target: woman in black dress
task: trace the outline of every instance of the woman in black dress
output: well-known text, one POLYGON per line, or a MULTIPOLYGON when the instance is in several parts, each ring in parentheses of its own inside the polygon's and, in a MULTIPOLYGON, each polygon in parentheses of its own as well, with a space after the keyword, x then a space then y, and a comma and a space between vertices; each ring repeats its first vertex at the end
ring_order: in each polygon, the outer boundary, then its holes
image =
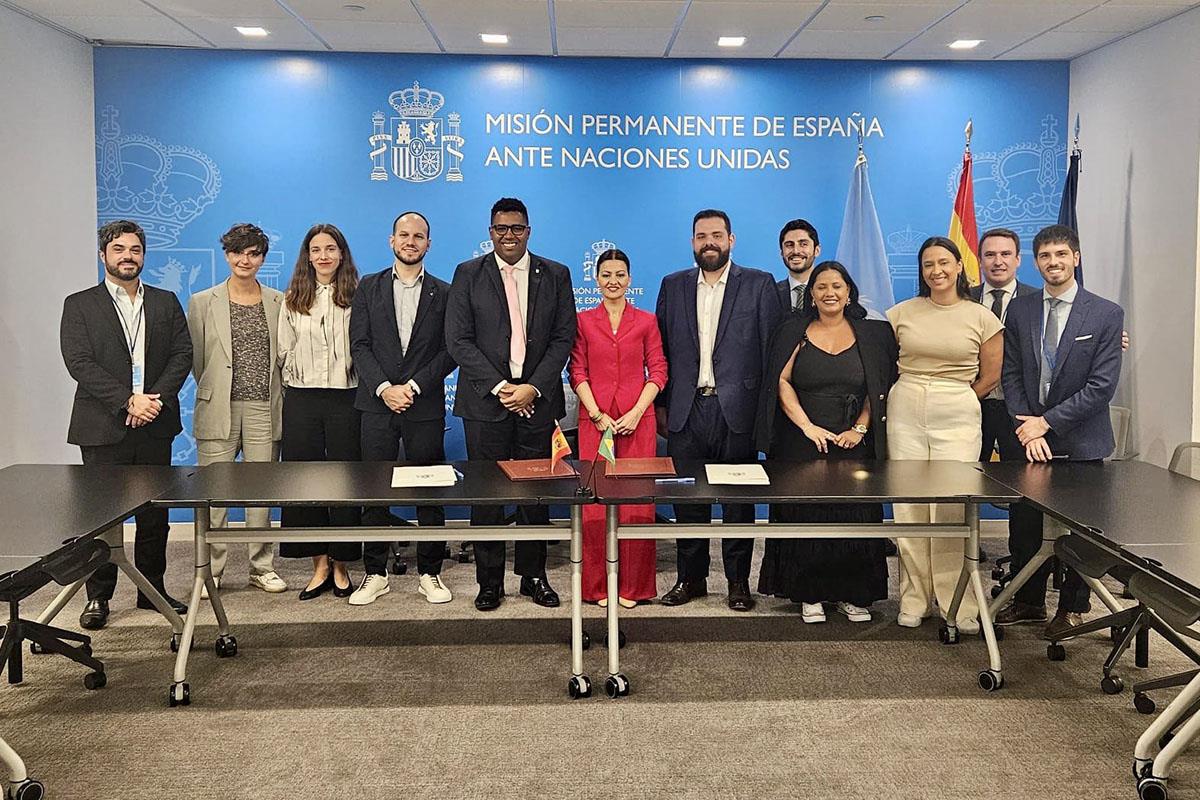
MULTIPOLYGON (((858 301, 859 290, 843 265, 831 260, 814 266, 800 309, 776 331, 769 356, 758 432, 758 446, 772 459, 806 461, 818 459, 886 460, 886 397, 896 378, 898 347, 889 322, 869 319, 858 301)), ((824 602, 831 602, 853 622, 870 621, 869 604, 887 597, 887 569, 883 539, 767 539, 760 575, 759 593, 786 597, 800 603, 804 622, 825 622, 824 602)), ((772 521, 788 523, 845 522, 879 523, 884 518, 881 504, 781 504, 772 507, 772 521)))

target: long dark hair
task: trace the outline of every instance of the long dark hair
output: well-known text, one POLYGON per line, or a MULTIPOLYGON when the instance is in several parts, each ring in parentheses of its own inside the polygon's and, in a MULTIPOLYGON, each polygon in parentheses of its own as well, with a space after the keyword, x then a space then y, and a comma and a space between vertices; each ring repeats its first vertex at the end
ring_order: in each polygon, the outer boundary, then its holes
POLYGON ((293 273, 285 295, 285 302, 288 309, 297 313, 308 314, 315 300, 317 283, 315 270, 309 259, 308 251, 312 240, 316 235, 323 233, 333 238, 341 253, 341 261, 333 278, 333 303, 342 308, 349 308, 359 280, 359 276, 346 238, 336 226, 326 223, 319 223, 311 227, 306 234, 298 253, 293 273))
POLYGON ((865 319, 868 311, 859 303, 859 289, 844 265, 835 260, 826 260, 813 267, 805 290, 803 294, 800 312, 804 317, 810 320, 814 320, 820 315, 812 296, 812 290, 819 275, 825 271, 834 271, 838 273, 848 287, 849 294, 848 302, 843 314, 850 319, 865 319))
POLYGON ((932 247, 941 247, 949 251, 959 264, 960 268, 956 282, 956 288, 957 296, 961 299, 970 299, 970 285, 968 281, 960 250, 954 242, 947 237, 939 236, 934 236, 927 239, 920 247, 917 260, 918 274, 918 295, 922 297, 931 297, 931 290, 924 278, 922 268, 923 255, 926 250, 932 247))

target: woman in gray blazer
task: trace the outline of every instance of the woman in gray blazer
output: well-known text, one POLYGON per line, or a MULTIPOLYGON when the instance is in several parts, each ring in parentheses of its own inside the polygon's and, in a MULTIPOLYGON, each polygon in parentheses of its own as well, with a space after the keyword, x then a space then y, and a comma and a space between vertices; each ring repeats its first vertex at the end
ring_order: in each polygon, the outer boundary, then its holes
MULTIPOLYGON (((277 357, 277 333, 283 293, 260 284, 255 278, 269 249, 269 238, 256 225, 245 223, 234 225, 220 240, 230 269, 230 279, 191 297, 188 318, 193 347, 193 371, 197 385, 193 424, 200 465, 234 461, 240 452, 246 462, 276 461, 281 437, 282 380, 277 357)), ((249 543, 249 584, 270 593, 286 592, 287 586, 273 568, 273 542, 249 543)), ((220 582, 226 565, 227 545, 212 543, 211 566, 215 581, 220 582)), ((248 527, 269 527, 270 508, 245 509, 248 527)), ((213 507, 210 519, 213 527, 226 525, 227 509, 213 507)))

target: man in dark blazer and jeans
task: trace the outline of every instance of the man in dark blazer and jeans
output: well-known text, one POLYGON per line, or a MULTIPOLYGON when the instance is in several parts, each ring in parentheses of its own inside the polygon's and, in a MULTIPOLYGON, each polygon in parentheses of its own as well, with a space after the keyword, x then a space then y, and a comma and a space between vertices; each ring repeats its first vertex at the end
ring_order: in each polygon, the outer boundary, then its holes
MULTIPOLYGON (((394 220, 390 243, 395 258, 392 267, 362 279, 354 295, 349 331, 352 358, 359 380, 355 405, 361 412, 361 456, 364 461, 398 461, 402 443, 404 461, 417 464, 444 463, 445 378, 456 366, 447 353, 444 324, 449 285, 425 270, 424 258, 431 245, 429 221, 419 212, 408 210, 394 220)), ((364 546, 364 580, 348 601, 352 605, 366 605, 389 590, 386 568, 389 543, 368 541, 364 546)), ((417 543, 418 591, 431 603, 446 603, 453 595, 440 579, 445 542, 417 543)), ((419 505, 415 513, 421 527, 445 525, 444 507, 419 505)), ((364 525, 386 526, 390 518, 387 508, 367 508, 363 514, 364 525)))
MULTIPOLYGON (((446 339, 448 354, 460 366, 453 413, 463 419, 468 457, 473 460, 495 460, 548 458, 555 423, 565 412, 562 374, 575 340, 577 323, 570 273, 567 266, 528 252, 531 229, 525 203, 513 198, 502 198, 492 206, 489 231, 495 251, 458 265, 451 286, 446 314, 446 339)), ((521 576, 520 592, 541 606, 559 606, 559 598, 545 577, 546 545, 544 541, 517 541, 515 545, 515 572, 521 576)), ((497 609, 503 598, 505 543, 488 541, 474 543, 479 592, 474 603, 479 610, 497 609)), ((471 511, 472 525, 497 525, 504 519, 503 507, 475 507, 471 511)), ((546 525, 549 520, 547 507, 518 507, 518 525, 546 525)))
MULTIPOLYGON (((694 216, 692 245, 696 266, 667 275, 660 284, 656 313, 670 370, 668 385, 656 400, 659 431, 667 437, 668 452, 673 458, 735 463, 755 460, 754 427, 768 343, 784 312, 770 273, 737 265, 730 259, 735 240, 727 213, 707 208, 694 216)), ((681 605, 706 594, 710 561, 708 539, 678 539, 677 544, 677 584, 662 597, 664 605, 681 605)), ((755 604, 748 588, 753 539, 724 539, 721 546, 728 587, 728 606, 735 611, 749 611, 755 604)), ((711 505, 676 505, 676 520, 682 524, 710 524, 711 505)), ((725 523, 753 523, 754 507, 748 504, 723 504, 722 518, 725 523)))
MULTIPOLYGON (((60 345, 66 368, 77 384, 67 441, 80 447, 84 464, 170 464, 173 439, 181 430, 178 394, 192 366, 192 345, 183 309, 174 293, 146 285, 139 280, 145 262, 145 234, 137 223, 121 219, 102 226, 98 233, 99 255, 106 274, 101 284, 66 297, 61 320, 60 345)), ((137 514, 134 565, 179 614, 186 613, 186 606, 165 593, 163 582, 169 516, 165 509, 153 509, 137 514)), ((86 630, 104 628, 117 579, 117 566, 106 563, 86 581, 88 600, 79 621, 86 630)), ((138 591, 137 607, 154 608, 149 598, 138 591)))
MULTIPOLYGON (((1078 235, 1067 226, 1052 225, 1037 233, 1032 248, 1045 284, 1042 292, 1014 299, 1007 310, 1002 381, 1007 408, 1014 419, 1015 433, 1029 462, 1045 462, 1057 457, 1073 461, 1098 461, 1112 454, 1115 443, 1108 410, 1120 375, 1123 315, 1121 307, 1087 291, 1075 281, 1074 273, 1080 258, 1078 235)), ((1055 615, 1046 628, 1045 637, 1054 641, 1065 636, 1089 608, 1089 590, 1077 573, 1068 569, 1055 615)), ((1045 590, 1049 569, 1048 562, 1031 577, 997 616, 998 625, 1045 618, 1045 590)), ((1010 523, 1010 547, 1013 571, 1019 571, 1038 551, 1042 538, 1042 515, 1029 509, 1010 523)))

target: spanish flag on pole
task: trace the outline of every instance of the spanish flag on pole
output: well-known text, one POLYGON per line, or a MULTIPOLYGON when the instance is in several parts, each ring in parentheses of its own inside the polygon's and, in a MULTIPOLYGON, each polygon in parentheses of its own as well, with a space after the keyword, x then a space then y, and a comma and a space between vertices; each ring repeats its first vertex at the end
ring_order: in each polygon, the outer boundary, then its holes
POLYGON ((561 460, 572 452, 570 447, 558 423, 556 422, 551 441, 551 473, 553 474, 558 464, 561 460))
POLYGON ((964 149, 962 169, 952 214, 948 236, 958 247, 970 286, 978 286, 981 280, 979 264, 977 256, 978 244, 978 236, 973 195, 973 175, 970 142, 972 131, 972 123, 969 119, 965 130, 966 144, 964 149))

